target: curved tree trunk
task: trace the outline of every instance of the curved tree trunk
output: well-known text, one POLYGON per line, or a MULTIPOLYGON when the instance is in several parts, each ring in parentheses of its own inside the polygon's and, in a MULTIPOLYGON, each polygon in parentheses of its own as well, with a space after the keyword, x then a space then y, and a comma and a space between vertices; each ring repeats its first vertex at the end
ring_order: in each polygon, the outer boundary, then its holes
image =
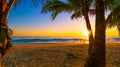
POLYGON ((89 58, 88 63, 86 63, 85 67, 105 67, 105 22, 104 11, 104 7, 103 0, 96 0, 96 17, 95 32, 95 42, 92 46, 92 48, 93 52, 91 52, 89 57, 88 60, 89 58))
POLYGON ((1 0, 0 3, 0 55, 1 53, 0 60, 2 57, 3 51, 6 45, 7 33, 7 27, 6 24, 7 26, 6 20, 7 22, 7 18, 4 14, 5 10, 7 6, 8 0, 1 0))
POLYGON ((94 44, 94 40, 92 30, 88 16, 87 14, 85 17, 87 29, 89 32, 89 42, 88 53, 88 57, 85 63, 84 67, 88 67, 91 66, 92 62, 91 61, 91 56, 92 56, 94 52, 92 51, 94 51, 93 48, 94 44))
POLYGON ((89 41, 88 54, 89 55, 85 63, 84 67, 89 67, 91 63, 91 61, 90 60, 93 53, 93 49, 94 41, 92 30, 89 18, 88 13, 88 8, 89 8, 87 4, 87 1, 85 0, 83 1, 84 9, 84 17, 86 22, 86 26, 89 33, 89 41))
POLYGON ((0 67, 1 65, 2 56, 4 55, 4 48, 6 44, 5 45, 7 37, 7 35, 6 37, 7 33, 7 29, 6 22, 6 17, 4 16, 4 12, 6 8, 7 4, 7 0, 1 0, 0 3, 0 67))
POLYGON ((94 44, 94 40, 92 30, 89 18, 88 14, 89 8, 88 4, 87 6, 87 1, 85 0, 83 1, 84 9, 84 17, 86 22, 86 26, 89 33, 88 37, 89 35, 89 42, 88 55, 90 55, 92 51, 92 45, 94 44))
POLYGON ((11 39, 8 33, 8 29, 9 29, 7 25, 7 19, 8 15, 13 3, 14 3, 15 0, 10 0, 8 4, 8 0, 0 0, 0 63, 1 61, 3 56, 6 52, 7 48, 8 50, 10 46, 11 48, 10 39, 11 39))
POLYGON ((93 43, 94 45, 94 40, 92 30, 89 19, 88 15, 89 14, 85 15, 85 18, 87 29, 89 33, 89 43, 88 54, 91 54, 92 48, 93 43))

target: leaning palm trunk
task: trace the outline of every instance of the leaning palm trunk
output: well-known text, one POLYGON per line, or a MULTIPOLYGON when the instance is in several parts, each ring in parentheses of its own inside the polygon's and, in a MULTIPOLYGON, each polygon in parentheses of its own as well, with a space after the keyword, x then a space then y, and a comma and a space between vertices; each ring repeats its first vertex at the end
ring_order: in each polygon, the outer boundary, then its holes
POLYGON ((8 1, 9 0, 0 0, 0 60, 1 62, 3 55, 7 52, 5 51, 9 49, 10 46, 11 48, 10 40, 12 39, 10 38, 11 30, 8 28, 7 23, 7 18, 12 5, 14 2, 14 0, 10 0, 9 4, 8 1))
POLYGON ((83 10, 84 12, 84 17, 86 22, 86 26, 89 33, 89 41, 88 54, 89 55, 87 60, 86 61, 85 65, 83 66, 86 67, 89 65, 90 61, 89 61, 91 54, 92 56, 93 50, 94 40, 92 30, 90 23, 89 17, 88 14, 88 6, 86 0, 85 0, 81 2, 85 3, 83 4, 84 8, 83 10))
POLYGON ((84 7, 83 10, 84 12, 83 13, 86 23, 86 25, 87 29, 89 33, 88 37, 89 35, 89 42, 88 55, 90 55, 92 51, 92 45, 94 44, 94 40, 91 26, 88 14, 89 8, 89 7, 86 0, 83 0, 82 2, 84 7))
POLYGON ((92 50, 92 45, 94 44, 94 40, 92 30, 90 23, 90 21, 87 13, 84 17, 85 17, 86 25, 87 29, 89 33, 88 37, 89 35, 89 46, 88 51, 88 55, 90 55, 92 50))
POLYGON ((94 54, 93 53, 94 40, 93 36, 92 29, 90 25, 90 22, 88 18, 88 15, 85 16, 85 17, 87 29, 89 32, 89 42, 88 53, 88 57, 84 66, 84 67, 88 67, 90 62, 91 65, 90 57, 94 54))
POLYGON ((90 65, 91 64, 92 64, 90 60, 92 55, 93 55, 93 51, 94 41, 92 30, 90 23, 89 17, 88 14, 88 7, 86 3, 86 1, 83 1, 85 9, 84 7, 85 14, 84 12, 84 17, 86 22, 86 26, 89 33, 89 42, 88 53, 88 57, 84 66, 85 67, 89 67, 90 65))
POLYGON ((92 51, 89 57, 89 62, 84 66, 87 67, 105 67, 105 22, 104 11, 104 7, 103 0, 96 0, 96 17, 95 32, 95 42, 92 47, 93 53, 92 51))

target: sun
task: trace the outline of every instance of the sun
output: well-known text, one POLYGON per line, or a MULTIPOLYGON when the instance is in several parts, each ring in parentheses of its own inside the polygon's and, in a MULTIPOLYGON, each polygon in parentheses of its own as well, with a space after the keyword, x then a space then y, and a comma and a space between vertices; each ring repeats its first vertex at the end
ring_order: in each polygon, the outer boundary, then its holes
POLYGON ((88 38, 89 32, 88 31, 84 31, 83 33, 86 38, 87 40, 88 38))

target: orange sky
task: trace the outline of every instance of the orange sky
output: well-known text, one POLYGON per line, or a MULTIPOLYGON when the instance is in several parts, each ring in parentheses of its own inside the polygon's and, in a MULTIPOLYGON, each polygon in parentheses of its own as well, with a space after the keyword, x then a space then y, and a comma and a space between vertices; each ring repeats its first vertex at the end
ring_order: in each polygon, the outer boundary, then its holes
MULTIPOLYGON (((86 28, 85 21, 83 19, 80 19, 76 20, 71 20, 67 21, 69 20, 65 21, 61 22, 63 21, 55 22, 57 21, 48 22, 51 23, 50 25, 46 26, 46 25, 42 27, 38 26, 38 27, 33 25, 33 27, 31 26, 30 28, 28 23, 28 28, 27 26, 25 27, 16 27, 18 28, 13 27, 14 35, 15 36, 67 36, 80 37, 84 37, 85 35, 84 36, 84 31, 88 30, 86 28), (80 21, 82 22, 79 22, 80 21)), ((107 29, 106 31, 106 35, 109 36, 118 36, 118 30, 117 32, 116 28, 110 28, 112 29, 107 29)), ((91 23, 92 25, 93 31, 94 33, 94 23, 95 22, 91 23)))
MULTIPOLYGON (((31 7, 28 3, 26 6, 23 2, 23 4, 19 5, 18 6, 15 11, 13 8, 8 18, 8 22, 10 27, 13 31, 14 32, 13 36, 72 36, 81 37, 85 36, 84 33, 84 32, 86 29, 86 23, 85 25, 84 17, 83 17, 79 19, 77 19, 71 20, 70 16, 72 15, 68 13, 62 13, 57 16, 55 20, 52 20, 50 16, 50 13, 44 14, 40 13, 41 9, 41 7, 35 8, 31 7)), ((118 36, 118 33, 116 29, 114 28, 113 28, 109 30, 107 29, 106 35, 109 36, 118 36)), ((95 20, 94 16, 90 16, 92 17, 89 17, 93 31, 94 31, 95 20)), ((107 12, 106 16, 108 14, 107 12)))

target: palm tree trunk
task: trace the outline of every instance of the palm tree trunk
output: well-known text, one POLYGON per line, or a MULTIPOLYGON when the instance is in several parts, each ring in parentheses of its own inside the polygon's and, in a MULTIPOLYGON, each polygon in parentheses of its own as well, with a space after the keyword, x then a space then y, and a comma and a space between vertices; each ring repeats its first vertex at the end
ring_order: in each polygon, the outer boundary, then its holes
POLYGON ((96 0, 96 18, 95 33, 95 43, 93 43, 92 47, 92 51, 89 55, 89 56, 85 65, 85 67, 105 67, 105 24, 104 9, 104 5, 102 0, 96 0))
POLYGON ((6 22, 6 17, 4 16, 4 12, 7 6, 7 0, 0 0, 0 65, 1 67, 1 62, 3 54, 4 54, 4 50, 6 38, 7 37, 3 35, 7 35, 7 31, 6 27, 7 29, 6 22), (4 43, 3 44, 3 42, 4 42, 4 43))
POLYGON ((94 44, 94 40, 92 30, 88 16, 87 14, 85 17, 87 29, 89 32, 89 42, 88 53, 88 57, 85 63, 84 67, 91 67, 93 63, 92 62, 91 60, 94 52, 93 53, 94 49, 93 51, 94 44))
POLYGON ((92 46, 94 44, 94 40, 92 30, 89 19, 88 14, 84 16, 85 18, 87 29, 89 33, 89 45, 88 54, 92 53, 91 52, 92 46))
POLYGON ((89 17, 88 14, 88 8, 89 8, 87 4, 86 0, 83 1, 84 9, 84 16, 86 23, 87 30, 89 31, 89 41, 88 54, 89 55, 84 66, 84 67, 88 67, 92 65, 90 64, 92 64, 90 60, 94 52, 93 51, 94 40, 92 30, 90 23, 89 17))
POLYGON ((84 17, 86 22, 86 26, 89 33, 89 46, 88 53, 90 56, 92 49, 92 45, 94 44, 94 40, 92 30, 89 18, 88 13, 89 6, 87 5, 87 1, 85 0, 81 1, 83 2, 84 10, 83 8, 84 13, 84 17))
POLYGON ((0 7, 0 37, 1 35, 0 42, 0 53, 1 55, 1 50, 4 50, 1 48, 4 48, 6 39, 6 36, 3 38, 4 35, 7 35, 7 25, 6 27, 7 22, 6 24, 7 18, 4 14, 4 12, 7 6, 8 0, 0 0, 1 1, 0 4, 1 4, 0 7), (5 34, 3 34, 3 33, 4 33, 5 34))
POLYGON ((10 39, 8 33, 7 19, 10 9, 11 8, 13 3, 14 3, 14 0, 10 0, 9 4, 8 1, 9 0, 0 0, 0 63, 2 59, 2 58, 5 53, 7 49, 7 47, 8 49, 10 45, 9 42, 10 44, 10 39))
POLYGON ((103 0, 96 0, 96 18, 95 31, 95 59, 96 63, 94 63, 98 66, 96 67, 105 67, 105 58, 106 54, 105 50, 106 50, 105 44, 106 34, 105 36, 105 31, 106 27, 105 29, 106 22, 105 24, 104 10, 104 4, 103 0))

